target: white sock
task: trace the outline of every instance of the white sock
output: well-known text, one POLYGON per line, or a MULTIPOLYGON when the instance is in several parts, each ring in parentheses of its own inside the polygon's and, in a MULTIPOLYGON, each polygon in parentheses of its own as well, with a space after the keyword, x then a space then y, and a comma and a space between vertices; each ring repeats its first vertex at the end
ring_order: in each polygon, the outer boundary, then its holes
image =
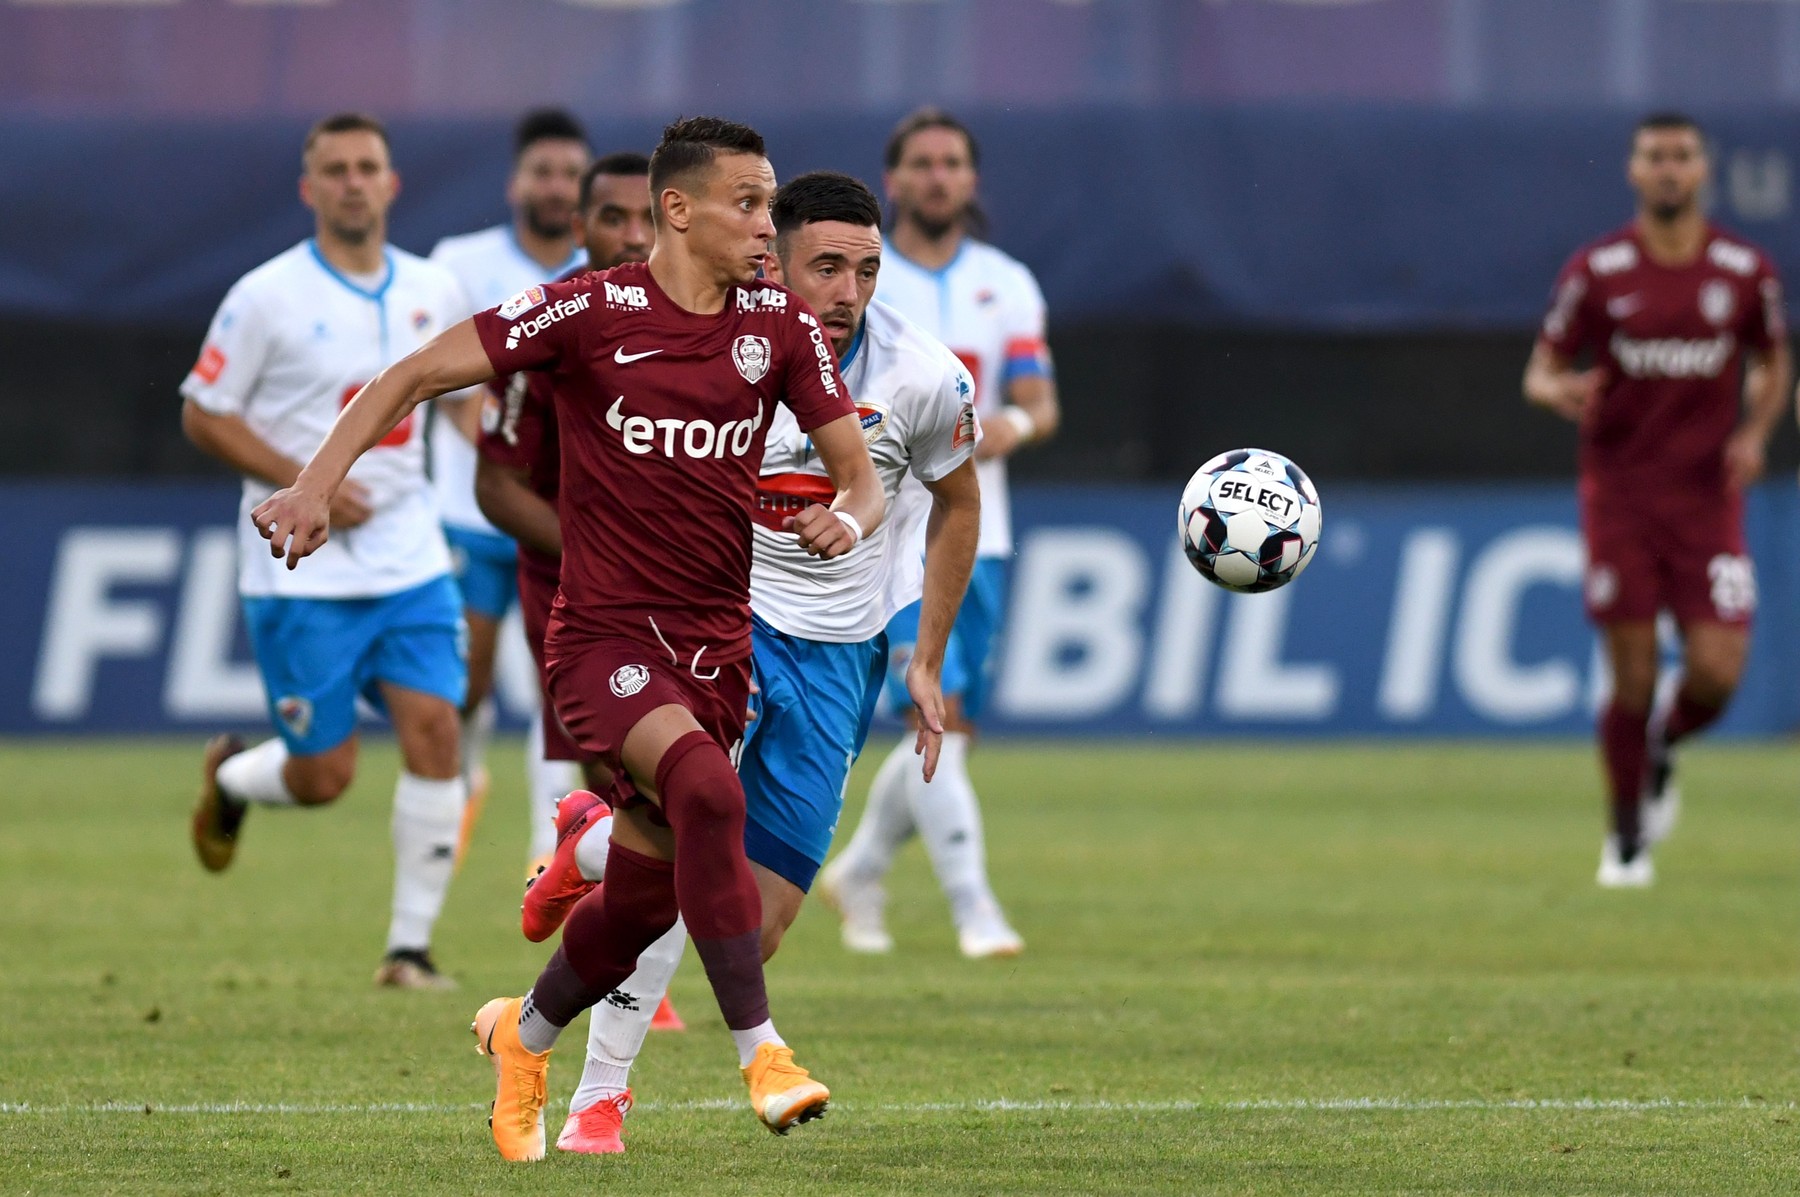
POLYGON ((529 726, 526 745, 526 777, 528 789, 530 827, 529 860, 535 861, 554 852, 556 837, 555 822, 558 803, 562 798, 582 784, 576 762, 545 760, 544 755, 544 732, 541 718, 533 718, 529 726))
POLYGON ((217 772, 217 782, 230 796, 245 802, 269 805, 295 805, 296 798, 286 785, 283 770, 290 755, 283 741, 277 736, 231 757, 221 764, 217 772))
POLYGON ((589 881, 598 882, 603 880, 610 847, 610 835, 613 825, 613 816, 609 814, 593 823, 577 842, 575 850, 575 863, 583 878, 589 881))
POLYGON ((843 852, 845 875, 850 882, 860 884, 878 883, 886 877, 900 848, 916 829, 908 791, 910 778, 922 767, 922 759, 913 753, 911 739, 903 737, 882 763, 871 785, 868 801, 850 841, 843 852))
POLYGON ((388 951, 427 948, 450 885, 467 786, 464 777, 442 780, 425 779, 402 771, 396 785, 392 824, 396 866, 392 913, 387 943, 388 951))
POLYGON ((757 1047, 766 1042, 771 1042, 779 1046, 785 1046, 785 1042, 777 1033, 772 1021, 766 1020, 758 1026, 744 1030, 732 1030, 731 1034, 738 1050, 741 1068, 747 1067, 755 1056, 757 1047))
POLYGON ((488 747, 497 720, 497 712, 494 700, 490 695, 461 716, 460 746, 462 755, 462 771, 466 778, 484 766, 488 747))
POLYGON ((550 1022, 536 1007, 533 992, 528 992, 522 1001, 518 1032, 521 1044, 529 1051, 539 1053, 550 1051, 564 1028, 550 1022))
POLYGON ((951 904, 953 919, 960 928, 972 917, 997 908, 987 877, 982 822, 977 798, 967 772, 967 755, 970 739, 966 733, 946 732, 934 779, 927 784, 921 776, 911 776, 909 786, 913 815, 940 884, 951 904))
POLYGON ((612 994, 591 1009, 585 1069, 569 1105, 572 1114, 605 1099, 626 1091, 630 1070, 640 1052, 658 1006, 663 999, 685 951, 687 934, 684 922, 680 920, 640 955, 635 972, 612 994))

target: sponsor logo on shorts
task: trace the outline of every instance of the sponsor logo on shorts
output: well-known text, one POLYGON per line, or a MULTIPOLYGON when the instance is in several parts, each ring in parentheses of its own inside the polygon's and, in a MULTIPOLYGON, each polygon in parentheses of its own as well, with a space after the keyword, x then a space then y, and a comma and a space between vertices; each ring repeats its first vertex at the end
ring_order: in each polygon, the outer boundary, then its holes
POLYGON ((1746 618, 1754 613, 1757 605, 1757 587, 1753 563, 1747 555, 1718 554, 1709 561, 1707 571, 1710 584, 1710 600, 1720 619, 1731 620, 1746 618))
POLYGON ((772 355, 770 343, 766 338, 753 335, 742 335, 735 340, 732 347, 732 358, 738 370, 748 383, 754 385, 768 373, 772 355))
POLYGON ((296 738, 306 738, 312 726, 314 711, 311 701, 303 697, 290 695, 279 698, 275 705, 276 714, 283 726, 296 738))
POLYGON ((1610 608, 1617 598, 1619 588, 1618 575, 1611 566, 1596 563, 1588 566, 1584 584, 1584 593, 1590 607, 1596 611, 1604 611, 1610 608))
POLYGON ((609 680, 609 687, 617 697, 628 698, 642 691, 651 679, 647 667, 636 664, 629 664, 616 669, 609 680))

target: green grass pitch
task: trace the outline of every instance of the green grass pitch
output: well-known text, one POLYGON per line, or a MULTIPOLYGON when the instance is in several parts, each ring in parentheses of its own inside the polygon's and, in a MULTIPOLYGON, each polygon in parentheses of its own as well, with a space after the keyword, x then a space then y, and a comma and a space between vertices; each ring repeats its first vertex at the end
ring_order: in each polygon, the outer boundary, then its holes
MULTIPOLYGON (((516 749, 496 751, 497 789, 442 923, 437 954, 464 985, 455 995, 378 993, 369 984, 386 920, 391 749, 372 744, 355 789, 327 812, 253 812, 235 868, 204 876, 185 839, 199 744, 66 741, 0 747, 0 1193, 846 1194, 851 1193, 1635 1194, 1774 1193, 1800 1190, 1800 1055, 1794 1030, 1800 979, 1799 749, 1722 744, 1694 748, 1683 761, 1687 811, 1649 892, 1599 892, 1592 882, 1601 830, 1596 768, 1586 745, 1287 746, 991 745, 975 754, 995 882, 1030 947, 1016 962, 961 961, 920 849, 910 848, 892 882, 893 957, 847 956, 823 907, 807 910, 769 973, 777 1023, 836 1097, 826 1120, 776 1140, 747 1113, 731 1049, 691 954, 673 994, 692 1029, 652 1037, 638 1070, 627 1157, 504 1165, 483 1123, 492 1077, 465 1028, 484 997, 521 992, 546 954, 516 931, 525 820, 516 749)), ((580 1065, 583 1022, 552 1061, 552 1137, 580 1065)), ((848 830, 879 744, 852 783, 848 830)))

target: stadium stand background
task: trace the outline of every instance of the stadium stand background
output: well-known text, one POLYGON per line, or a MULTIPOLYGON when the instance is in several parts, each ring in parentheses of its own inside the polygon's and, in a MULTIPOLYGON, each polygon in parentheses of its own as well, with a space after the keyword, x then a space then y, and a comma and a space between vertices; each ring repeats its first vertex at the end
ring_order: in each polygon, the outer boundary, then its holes
MULTIPOLYGON (((1289 452, 1326 488, 1328 548, 1373 543, 1393 569, 1360 593, 1369 568, 1296 587, 1295 604, 1332 601, 1385 627, 1411 523, 1375 537, 1382 515, 1341 501, 1370 485, 1540 480, 1519 502, 1559 502, 1574 467, 1570 430, 1522 403, 1518 380, 1554 270, 1572 248, 1629 217, 1622 167, 1629 125, 1647 108, 1687 107, 1709 126, 1718 162, 1715 215, 1770 250, 1793 288, 1800 278, 1794 168, 1800 148, 1800 4, 1770 0, 706 0, 0 1, 0 405, 0 474, 16 479, 218 479, 219 473, 180 439, 176 391, 219 296, 242 271, 304 236, 309 224, 293 195, 300 132, 323 111, 362 106, 390 120, 404 187, 391 232, 408 249, 499 220, 511 118, 535 103, 565 103, 589 122, 597 147, 648 146, 669 116, 712 109, 757 122, 783 175, 828 166, 878 179, 880 146, 896 117, 921 101, 948 104, 979 131, 993 240, 1034 267, 1047 295, 1067 416, 1063 435, 1016 466, 1045 499, 1023 521, 1116 508, 1152 563, 1174 483, 1215 450, 1253 441, 1289 452), (1071 483, 1146 487, 1076 492, 1071 483)), ((1771 606, 1788 584, 1770 557, 1788 542, 1797 436, 1784 421, 1760 532, 1771 606)), ((1472 700, 1443 727, 1575 731, 1586 717, 1567 676, 1531 675, 1560 701, 1510 725, 1472 700)), ((1575 662, 1587 651, 1572 595, 1536 593, 1556 651, 1575 662)), ((1754 674, 1733 726, 1792 727, 1800 712, 1773 681, 1759 699, 1754 674)), ((1380 729, 1389 675, 1381 672, 1361 722, 1338 709, 1322 724, 1298 698, 1295 728, 1380 729)), ((1456 578, 1475 578, 1480 545, 1516 525, 1501 517, 1491 530, 1462 528, 1456 578)), ((16 616, 21 660, 42 659, 43 595, 16 616)), ((1152 715, 1156 682, 1142 660, 1128 687, 1152 715)), ((1419 491, 1418 511, 1451 510, 1469 495, 1419 491)), ((1197 730, 1219 705, 1212 697, 1184 714, 1174 730, 1197 730)), ((61 502, 55 488, 16 491, 13 506, 61 502)), ((1071 649, 1075 664, 1119 656, 1114 644, 1071 649)), ((1528 671, 1554 650, 1508 642, 1528 671)), ((0 709, 0 728, 31 723, 0 709)))

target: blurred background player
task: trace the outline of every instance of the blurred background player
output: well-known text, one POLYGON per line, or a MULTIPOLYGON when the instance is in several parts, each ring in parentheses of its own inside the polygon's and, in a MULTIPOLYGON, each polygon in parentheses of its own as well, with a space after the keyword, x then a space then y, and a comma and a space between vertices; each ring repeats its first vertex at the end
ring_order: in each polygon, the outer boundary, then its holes
POLYGON ((1606 887, 1652 884, 1651 846, 1669 833, 1676 813, 1672 749, 1721 715, 1741 679, 1756 600, 1755 576, 1744 538, 1742 491, 1763 472, 1765 448, 1784 407, 1791 369, 1779 279, 1762 251, 1707 221, 1701 206, 1711 169, 1702 131, 1685 115, 1658 113, 1641 121, 1634 132, 1627 177, 1639 200, 1634 222, 1577 252, 1563 268, 1523 381, 1527 399, 1579 425, 1581 525, 1587 552, 1586 607, 1603 636, 1612 694, 1599 719, 1598 738, 1610 798, 1612 831, 1605 839, 1597 880, 1606 887), (1657 704, 1658 614, 1671 612, 1682 634, 1682 670, 1673 696, 1657 704), (1579 370, 1575 359, 1586 352, 1592 364, 1579 370))
MULTIPOLYGON (((513 168, 505 191, 512 222, 440 240, 430 257, 456 274, 469 301, 465 315, 495 306, 529 286, 565 276, 587 262, 575 219, 581 181, 591 155, 585 132, 577 120, 561 109, 540 109, 526 113, 515 128, 513 168)), ((432 426, 430 440, 432 476, 469 628, 469 689, 463 713, 464 762, 471 793, 463 840, 479 815, 488 787, 484 753, 496 718, 492 692, 499 627, 517 598, 515 545, 486 519, 475 498, 476 453, 474 446, 485 418, 491 420, 490 392, 483 388, 474 402, 444 404, 432 426)), ((535 724, 528 734, 525 764, 531 826, 527 877, 546 859, 554 844, 553 822, 557 800, 577 783, 567 762, 546 760, 540 730, 535 724)))
MULTIPOLYGON (((830 500, 834 489, 808 439, 785 411, 774 418, 759 478, 751 578, 753 668, 759 691, 738 766, 746 794, 745 846, 761 894, 763 959, 770 958, 798 914, 835 832, 850 768, 861 751, 886 672, 886 622, 898 606, 922 600, 918 646, 906 670, 907 691, 924 714, 911 767, 930 777, 942 742, 941 676, 946 642, 972 568, 980 529, 980 491, 971 457, 976 427, 968 371, 942 345, 874 297, 882 254, 879 202, 862 182, 840 173, 815 172, 792 179, 777 192, 771 211, 777 233, 767 275, 797 292, 820 317, 857 404, 867 443, 890 503, 905 478, 917 478, 932 498, 922 577, 911 544, 898 545, 884 526, 847 556, 825 563, 810 558, 783 524, 813 503, 830 500)), ((629 1072, 684 952, 686 930, 680 922, 640 956, 637 969, 591 1016, 586 1066, 557 1145, 564 1150, 600 1154, 622 1152, 622 1120, 630 1108, 629 1072)), ((558 849, 557 864, 568 875, 588 860, 604 833, 595 825, 558 849)), ((579 895, 578 876, 554 878, 562 892, 579 895)))
MULTIPOLYGON (((613 781, 612 771, 596 756, 583 756, 557 718, 549 694, 544 642, 560 576, 562 541, 557 508, 561 463, 551 374, 524 372, 506 379, 497 419, 488 422, 481 435, 475 489, 483 511, 498 529, 517 540, 520 607, 527 641, 539 671, 543 744, 547 761, 579 762, 588 789, 567 794, 556 807, 554 866, 530 880, 531 897, 524 906, 524 933, 535 943, 547 938, 591 885, 559 886, 564 874, 602 879, 612 814, 599 797, 613 781), (555 912, 553 923, 537 913, 546 905, 555 912)), ((649 159, 641 154, 624 152, 597 159, 582 176, 576 226, 588 256, 577 272, 646 260, 655 240, 648 185, 649 159)), ((682 1029, 681 1021, 666 997, 656 1010, 656 1027, 682 1029)))
POLYGON ((292 484, 349 399, 377 372, 460 319, 463 300, 450 272, 385 243, 386 214, 399 186, 383 125, 367 116, 348 112, 320 121, 306 137, 299 196, 315 215, 315 236, 248 273, 232 288, 217 313, 196 366, 183 383, 183 425, 192 442, 243 475, 239 587, 249 634, 279 737, 249 749, 225 736, 207 745, 202 796, 193 820, 193 840, 204 867, 217 872, 230 864, 248 805, 313 806, 333 802, 352 781, 357 757, 356 700, 359 694, 387 711, 404 760, 394 799, 395 890, 385 958, 376 982, 406 988, 450 988, 429 954, 432 930, 447 894, 466 790, 460 766, 457 709, 464 697, 461 610, 425 473, 423 441, 409 417, 359 462, 331 504, 334 539, 304 573, 291 573, 271 556, 247 517, 273 491, 292 484))
MULTIPOLYGON (((886 145, 884 182, 893 213, 878 296, 950 348, 972 374, 982 433, 975 455, 982 496, 982 527, 976 567, 951 635, 943 672, 946 730, 938 770, 929 782, 918 774, 904 739, 881 765, 853 840, 822 877, 824 892, 844 916, 843 943, 855 951, 886 952, 893 948, 885 926, 885 877, 901 844, 919 833, 950 905, 962 953, 972 958, 1018 954, 1024 942, 1007 921, 988 881, 980 808, 967 768, 968 751, 985 703, 994 644, 1005 607, 1007 561, 1013 551, 1006 460, 1020 448, 1054 435, 1061 416, 1045 336, 1045 306, 1035 279, 1024 265, 976 237, 986 225, 977 198, 979 150, 973 135, 954 116, 927 107, 902 120, 886 145)), ((910 706, 901 681, 917 637, 917 604, 900 611, 890 627, 890 696, 902 710, 910 706)), ((930 504, 917 484, 904 487, 895 510, 895 543, 917 545, 930 504)))
POLYGON ((815 316, 789 291, 756 280, 774 233, 768 210, 776 186, 761 136, 746 125, 702 116, 669 124, 650 164, 657 242, 648 261, 527 290, 491 312, 478 313, 380 374, 354 398, 299 478, 251 512, 254 521, 292 568, 327 542, 329 503, 353 464, 423 400, 523 370, 555 370, 563 464, 563 567, 546 645, 556 712, 579 746, 620 773, 606 883, 571 910, 559 946, 527 995, 484 1003, 471 1026, 497 1080, 489 1129, 503 1158, 528 1161, 544 1155, 542 1114, 549 1054, 562 1029, 630 977, 643 950, 683 919, 735 1044, 754 1115, 776 1134, 823 1114, 830 1092, 797 1065, 770 1018, 761 954, 759 891, 744 852, 744 792, 732 761, 742 744, 750 689, 750 515, 768 422, 777 404, 791 407, 834 483, 832 504, 812 503, 788 524, 804 550, 825 561, 844 555, 882 524, 886 502, 855 411, 815 316))

